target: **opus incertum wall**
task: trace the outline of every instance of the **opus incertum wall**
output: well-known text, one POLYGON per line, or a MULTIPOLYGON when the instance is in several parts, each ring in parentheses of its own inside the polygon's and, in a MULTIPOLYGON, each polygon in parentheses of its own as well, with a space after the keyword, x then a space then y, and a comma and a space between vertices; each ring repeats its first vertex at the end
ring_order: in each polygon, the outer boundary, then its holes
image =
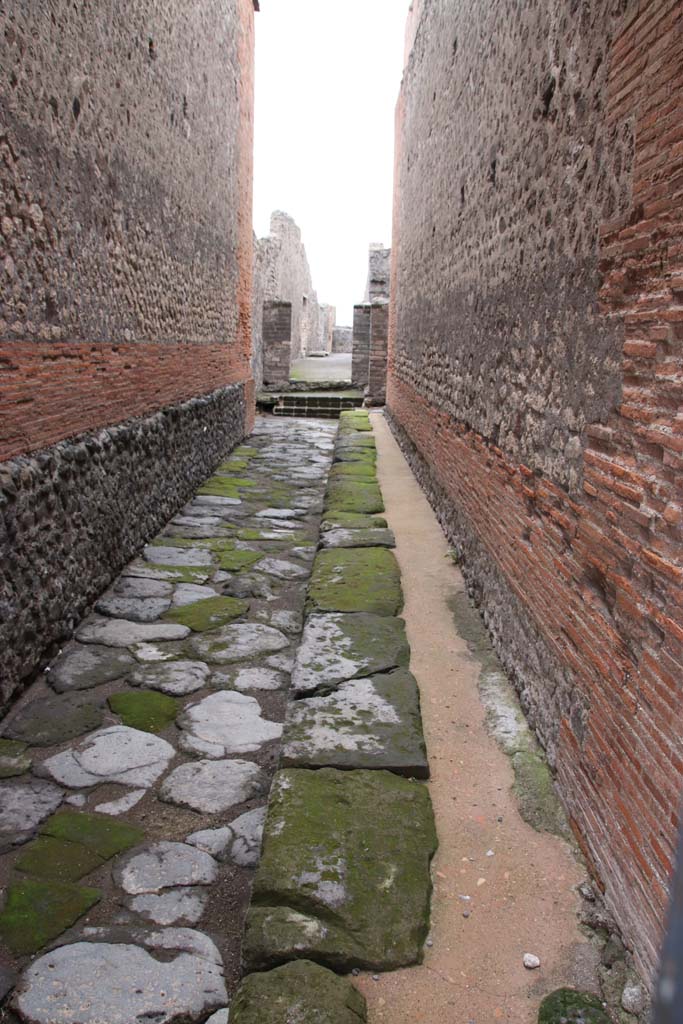
POLYGON ((587 4, 447 3, 425 0, 413 6, 405 74, 397 111, 397 155, 389 350, 388 404, 394 427, 459 554, 467 579, 552 763, 577 834, 625 936, 646 973, 655 969, 664 918, 683 779, 681 586, 683 582, 681 466, 683 435, 680 419, 683 274, 683 217, 679 194, 683 168, 683 9, 677 0, 587 4))
POLYGON ((33 0, 0 11, 0 194, 0 358, 1 560, 0 596, 1 696, 5 701, 38 666, 45 653, 66 636, 90 602, 142 544, 192 492, 226 450, 248 431, 253 415, 253 389, 249 367, 252 261, 253 0, 210 0, 199 5, 141 0, 125 5, 99 0, 84 7, 60 0, 48 7, 33 0))

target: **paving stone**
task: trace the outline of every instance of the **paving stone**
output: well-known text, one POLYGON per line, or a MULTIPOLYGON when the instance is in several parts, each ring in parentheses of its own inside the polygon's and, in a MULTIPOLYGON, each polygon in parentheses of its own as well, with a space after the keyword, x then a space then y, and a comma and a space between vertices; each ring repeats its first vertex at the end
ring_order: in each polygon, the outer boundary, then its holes
POLYGON ((0 781, 0 853, 31 838, 42 822, 58 808, 62 801, 64 792, 61 788, 46 780, 34 778, 19 778, 0 781))
POLYGON ((168 623, 136 623, 121 619, 99 618, 92 615, 76 631, 76 638, 84 643, 102 644, 111 647, 126 647, 137 643, 159 641, 183 640, 191 633, 190 629, 186 626, 168 623))
POLYGON ((100 813, 112 816, 117 816, 126 813, 139 803, 146 793, 146 789, 137 789, 131 791, 123 797, 96 805, 95 810, 100 813))
POLYGON ((192 584, 179 584, 175 589, 173 596, 172 603, 173 607, 184 607, 192 604, 198 601, 215 597, 216 593, 211 587, 192 584))
POLYGON ((248 602, 228 596, 219 596, 214 593, 211 597, 203 600, 196 601, 188 605, 174 608, 167 612, 164 617, 165 621, 178 623, 187 626, 194 632, 203 632, 215 629, 245 615, 249 608, 248 602))
POLYGON ((144 834, 141 829, 126 822, 118 822, 105 815, 62 810, 49 818, 40 830, 42 836, 49 836, 73 844, 79 844, 92 851, 104 860, 108 859, 126 850, 142 841, 144 834))
POLYGON ((192 504, 208 506, 214 506, 233 507, 242 504, 241 499, 227 496, 197 494, 193 500, 192 504))
POLYGON ((309 568, 283 559, 269 558, 265 558, 260 561, 259 569, 267 574, 283 580, 292 580, 306 578, 309 574, 309 568))
POLYGON ((277 773, 272 787, 261 861, 254 880, 253 901, 247 917, 244 957, 250 969, 267 967, 290 959, 310 958, 345 973, 354 967, 385 971, 420 961, 429 925, 430 876, 429 865, 437 844, 429 793, 424 786, 383 771, 342 772, 326 768, 316 771, 290 769, 277 773))
POLYGON ((332 529, 321 535, 321 547, 326 548, 345 548, 380 547, 395 548, 395 538, 393 532, 387 529, 332 529))
POLYGON ((388 526, 386 518, 378 516, 367 515, 356 513, 340 513, 332 515, 326 515, 321 524, 321 532, 327 532, 331 530, 342 529, 372 529, 385 528, 388 526))
POLYGON ((212 685, 216 687, 223 687, 240 691, 259 690, 274 690, 283 689, 287 684, 287 678, 283 673, 275 669, 266 667, 249 667, 247 668, 240 668, 225 672, 215 672, 212 677, 212 685))
POLYGON ((153 622, 170 608, 170 599, 166 598, 142 597, 124 597, 113 594, 107 594, 96 602, 95 609, 98 613, 112 617, 143 623, 153 622))
POLYGON ((159 925, 166 926, 180 923, 195 924, 199 922, 205 910, 209 897, 208 891, 189 887, 178 887, 156 894, 144 894, 128 898, 126 904, 130 910, 147 920, 159 925))
POLYGON ((406 669, 399 669, 390 673, 344 682, 332 694, 295 701, 289 705, 284 732, 281 762, 283 767, 317 768, 322 767, 384 769, 406 776, 424 779, 430 777, 421 720, 419 693, 415 677, 406 669))
MULTIPOLYGON (((305 510, 299 510, 292 508, 278 508, 268 507, 256 513, 256 517, 260 519, 287 520, 295 520, 299 517, 305 515, 305 510)), ((295 524, 296 527, 300 526, 299 522, 295 524)))
POLYGON ((28 703, 19 709, 5 728, 5 734, 10 738, 23 741, 32 746, 49 746, 68 740, 97 728, 102 723, 103 713, 102 708, 89 701, 87 696, 77 694, 60 696, 43 696, 28 703))
POLYGON ((135 661, 145 665, 156 665, 164 663, 184 660, 187 656, 183 642, 169 642, 153 643, 143 642, 130 645, 130 650, 134 657, 135 661))
POLYGON ((193 929, 178 927, 180 928, 167 928, 149 933, 142 940, 147 948, 171 950, 189 953, 201 957, 222 967, 223 960, 216 945, 207 935, 193 929))
POLYGON ((174 696, 179 696, 193 693, 207 685, 210 674, 210 669, 204 662, 181 660, 167 663, 147 665, 135 669, 128 677, 129 683, 134 686, 140 686, 174 696))
POLYGON ((12 1004, 25 1024, 150 1024, 174 1024, 179 1021, 196 1022, 204 1020, 209 1013, 227 1003, 227 995, 221 967, 206 958, 183 952, 168 962, 161 961, 142 948, 132 945, 80 942, 53 950, 35 962, 25 971, 12 1004))
POLYGON ((177 724, 182 731, 181 742, 183 749, 217 759, 232 754, 246 753, 258 751, 264 744, 281 736, 283 725, 263 719, 261 709, 257 700, 238 692, 223 690, 206 697, 195 704, 188 704, 178 718, 177 724))
POLYGON ((270 667, 274 668, 287 674, 291 674, 294 664, 294 659, 292 655, 288 653, 286 654, 276 654, 265 659, 265 664, 270 667))
POLYGON ((149 545, 144 548, 144 558, 149 562, 156 565, 201 567, 210 565, 212 560, 211 552, 201 547, 190 548, 155 545, 149 545))
POLYGON ((265 621, 270 625, 282 631, 298 638, 303 626, 303 616, 301 612, 291 609, 285 609, 279 608, 268 607, 257 610, 253 616, 259 621, 265 621))
POLYGON ((340 683, 353 678, 368 676, 408 664, 410 656, 403 619, 361 613, 357 614, 316 614, 307 619, 301 643, 298 649, 292 675, 292 687, 299 694, 308 694, 329 692, 340 683))
POLYGON ((230 596, 242 598, 269 598, 272 594, 271 585, 266 577, 256 574, 245 573, 233 576, 225 574, 226 578, 221 580, 223 593, 230 596))
POLYGON ((201 584, 205 583, 209 575, 209 570, 187 566, 168 566, 152 565, 137 559, 130 563, 124 571, 123 576, 165 581, 172 583, 190 583, 201 584))
POLYGON ((15 954, 24 955, 36 952, 72 925, 102 897, 99 890, 66 882, 28 878, 11 881, 8 887, 5 904, 0 916, 0 937, 15 954))
POLYGON ((306 607, 307 611, 369 612, 382 616, 394 616, 400 611, 403 601, 399 568, 393 553, 383 548, 321 550, 316 557, 309 586, 306 607))
POLYGON ((229 1024, 229 1008, 227 1007, 217 1011, 207 1020, 206 1024, 229 1024))
POLYGON ((245 813, 223 828, 204 830, 194 833, 187 838, 186 842, 209 854, 220 861, 230 860, 243 867, 254 867, 259 863, 263 830, 268 807, 264 806, 245 813))
POLYGON ((73 843, 47 836, 39 836, 24 847, 14 866, 16 870, 28 874, 34 878, 51 879, 66 882, 76 882, 106 862, 94 851, 78 843, 73 843))
POLYGON ((86 690, 116 679, 123 678, 134 664, 134 660, 126 650, 92 644, 70 643, 62 654, 52 663, 46 676, 53 689, 60 693, 76 690, 86 690))
POLYGON ((110 695, 107 702, 113 713, 120 717, 124 725, 147 732, 156 733, 163 731, 174 721, 178 710, 178 706, 174 698, 161 693, 146 690, 139 692, 126 691, 110 695))
POLYGON ((173 592, 173 586, 169 582, 158 580, 127 577, 123 576, 117 579, 108 592, 122 598, 170 598, 173 592))
POLYGON ((245 623, 226 626, 207 635, 194 635, 190 642, 190 646, 199 658, 211 664, 226 664, 265 654, 274 653, 289 646, 290 640, 281 632, 269 626, 257 623, 245 623))
POLYGON ((0 739, 0 779, 20 776, 30 769, 32 762, 31 756, 26 753, 27 744, 22 741, 6 739, 0 739))
POLYGON ((99 730, 70 749, 59 753, 43 762, 42 768, 54 779, 71 788, 83 788, 107 782, 115 782, 137 788, 146 788, 153 784, 165 770, 175 754, 174 748, 162 738, 122 725, 117 725, 99 730))
POLYGON ((216 881, 218 873, 216 861, 204 851, 184 843, 162 841, 151 844, 142 850, 136 850, 119 859, 113 870, 115 884, 129 894, 158 893, 165 889, 183 886, 209 885, 216 881))
POLYGON ((192 763, 180 765, 164 781, 159 793, 160 800, 209 814, 224 812, 241 803, 267 792, 268 778, 255 763, 239 760, 220 761, 200 760, 192 763))
POLYGON ((348 980, 337 976, 331 971, 307 960, 298 960, 267 972, 249 975, 241 982, 230 1008, 229 1024, 286 1024, 294 1021, 298 1024, 362 1024, 367 1021, 367 1010, 365 998, 348 980))

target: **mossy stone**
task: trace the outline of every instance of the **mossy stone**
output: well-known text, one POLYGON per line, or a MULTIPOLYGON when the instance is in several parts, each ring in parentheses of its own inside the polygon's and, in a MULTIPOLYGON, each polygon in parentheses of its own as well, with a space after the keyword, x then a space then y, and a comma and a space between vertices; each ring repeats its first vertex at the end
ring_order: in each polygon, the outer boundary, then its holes
POLYGON ((98 728, 102 722, 103 714, 101 707, 87 698, 80 695, 56 695, 39 698, 21 707, 6 729, 7 736, 34 746, 48 746, 71 739, 98 728))
MULTIPOLYGON (((153 570, 158 573, 162 574, 165 581, 173 583, 190 583, 203 584, 207 579, 209 572, 209 568, 199 568, 188 566, 173 566, 154 563, 153 570)), ((199 543, 195 540, 191 546, 197 547, 199 543)), ((153 567, 146 565, 148 569, 153 567)))
POLYGON ((517 751, 512 757, 512 764, 515 776, 514 791, 522 818, 537 831, 546 831, 569 839, 571 834, 564 810, 556 793, 551 772, 547 763, 541 755, 530 751, 517 751))
POLYGON ((372 431, 372 425, 369 418, 369 414, 365 411, 356 409, 343 411, 340 415, 340 432, 353 431, 372 431))
POLYGON ((249 550, 233 550, 231 551, 225 551, 220 555, 219 564, 223 570, 231 572, 239 572, 256 564, 264 557, 263 553, 249 550))
POLYGON ((72 882, 80 879, 106 862, 97 853, 79 843, 75 843, 47 836, 40 836, 25 847, 15 863, 15 868, 23 873, 40 878, 72 882))
POLYGON ((276 773, 265 826, 261 861, 254 880, 253 901, 247 917, 244 957, 252 970, 267 967, 292 959, 311 959, 343 973, 357 967, 384 971, 420 962, 428 930, 431 886, 429 865, 438 844, 429 794, 425 787, 384 771, 341 771, 325 768, 318 771, 291 769, 276 773))
POLYGON ((329 549, 318 552, 314 562, 306 604, 307 613, 314 611, 367 612, 382 616, 396 616, 402 608, 403 598, 398 564, 391 550, 379 547, 329 549))
POLYGON ((360 462, 343 462, 335 463, 332 467, 329 475, 331 479, 338 477, 350 477, 372 481, 376 481, 376 471, 375 464, 368 461, 362 461, 360 462))
POLYGON ((376 482, 365 481, 351 477, 338 477, 329 479, 325 500, 325 506, 326 512, 333 509, 335 514, 339 512, 352 512, 366 514, 380 513, 384 511, 384 505, 380 489, 376 482))
POLYGON ((341 432, 338 438, 335 446, 336 450, 353 447, 371 449, 376 449, 376 443, 372 432, 341 432))
POLYGON ((325 532, 336 529, 364 529, 387 528, 388 524, 385 518, 378 516, 367 515, 356 513, 349 513, 339 512, 326 515, 321 524, 321 532, 325 532))
POLYGON ((247 459, 238 457, 232 457, 225 462, 219 465, 216 471, 216 474, 223 473, 231 473, 243 471, 248 468, 249 462, 247 459))
POLYGON ((567 988, 563 988, 555 991, 546 997, 541 1004, 538 1017, 538 1024, 609 1024, 609 1018, 605 1012, 599 998, 591 994, 567 988))
POLYGON ((167 621, 189 626, 193 632, 203 632, 226 624, 246 614, 249 608, 248 602, 231 597, 216 596, 212 598, 201 599, 191 604, 169 610, 162 618, 167 621))
POLYGON ((242 458, 250 460, 259 454, 259 449, 255 447, 246 445, 240 445, 232 452, 232 457, 242 458))
POLYGON ((107 815, 65 810, 60 810, 47 819, 40 831, 41 835, 48 836, 83 845, 105 860, 141 842, 144 838, 144 833, 141 829, 107 815))
POLYGON ((305 533, 283 532, 275 540, 272 536, 273 528, 271 527, 259 530, 255 528, 243 528, 237 531, 237 536, 240 540, 247 541, 262 541, 270 543, 287 543, 291 544, 300 543, 305 539, 305 533))
POLYGON ((229 477, 214 476, 198 489, 197 493, 201 495, 209 496, 228 497, 237 499, 240 497, 238 489, 229 477))
POLYGON ((37 951, 72 925, 101 898, 101 892, 96 889, 78 886, 72 883, 27 878, 10 882, 4 907, 0 915, 0 935, 10 949, 17 955, 27 955, 37 951))
POLYGON ((16 740, 0 739, 0 779, 14 777, 23 774, 31 767, 32 759, 25 751, 27 746, 25 742, 16 740))
POLYGON ((120 717, 123 724, 132 728, 152 733, 157 733, 162 731, 174 721, 178 710, 177 704, 174 698, 155 691, 144 690, 142 691, 125 691, 111 695, 108 699, 108 703, 112 711, 120 717))
POLYGON ((249 975, 242 982, 231 1004, 230 1011, 230 1024, 287 1024, 293 1020, 298 1024, 364 1024, 367 1020, 367 1008, 365 998, 349 981, 310 961, 297 960, 268 972, 249 975))

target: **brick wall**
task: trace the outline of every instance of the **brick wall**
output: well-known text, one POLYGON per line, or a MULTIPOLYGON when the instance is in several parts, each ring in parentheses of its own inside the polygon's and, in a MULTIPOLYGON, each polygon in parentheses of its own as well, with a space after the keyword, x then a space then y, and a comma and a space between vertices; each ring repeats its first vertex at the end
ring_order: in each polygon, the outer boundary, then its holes
POLYGON ((290 376, 292 341, 292 306, 290 302, 266 301, 262 307, 263 355, 264 383, 287 385, 290 376))
POLYGON ((384 405, 386 397, 387 361, 388 353, 388 303, 386 299, 373 301, 370 308, 370 332, 368 370, 367 404, 378 406, 384 405))
POLYGON ((676 0, 576 6, 557 0, 538 9, 510 4, 447 6, 424 0, 399 99, 388 401, 395 428, 458 551, 469 584, 550 759, 577 834, 640 967, 652 977, 657 962, 675 842, 683 775, 682 487, 683 265, 683 9, 676 0))
POLYGON ((354 305, 353 316, 352 361, 352 381, 359 387, 366 387, 368 383, 369 369, 370 329, 370 320, 371 306, 367 304, 354 305))

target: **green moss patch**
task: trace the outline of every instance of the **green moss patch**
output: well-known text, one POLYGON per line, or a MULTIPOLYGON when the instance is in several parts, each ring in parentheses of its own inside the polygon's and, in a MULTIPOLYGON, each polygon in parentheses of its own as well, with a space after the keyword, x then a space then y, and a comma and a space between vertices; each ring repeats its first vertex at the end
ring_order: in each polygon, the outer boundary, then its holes
POLYGON ((9 948, 18 956, 34 953, 71 926, 101 898, 101 892, 96 889, 81 887, 71 883, 27 878, 11 882, 8 889, 5 906, 0 915, 0 935, 9 948))
POLYGON ((281 1024, 285 1021, 295 1021, 299 1024, 364 1024, 367 1019, 366 1000, 349 981, 312 962, 298 960, 268 972, 250 975, 243 980, 231 1004, 230 1011, 230 1024, 281 1024))
POLYGON ((609 1024, 609 1018, 605 1012, 599 998, 589 993, 583 993, 566 987, 555 991, 546 997, 541 1004, 538 1017, 538 1024, 609 1024))
POLYGON ((403 604, 399 567, 392 552, 385 548, 351 548, 323 550, 318 553, 314 562, 306 604, 307 613, 314 611, 368 612, 383 616, 393 616, 398 614, 403 604))
POLYGON ((125 822, 118 821, 110 816, 83 812, 62 810, 57 812, 48 819, 40 830, 42 836, 50 836, 73 843, 79 843, 93 851, 100 857, 105 860, 141 842, 144 838, 144 831, 125 822))
POLYGON ((384 512, 384 505, 379 487, 375 482, 366 482, 362 480, 350 477, 331 477, 329 481, 325 501, 325 507, 326 511, 359 513, 364 514, 372 514, 384 512))
POLYGON ((247 601, 229 597, 215 596, 217 597, 202 599, 184 607, 173 608, 163 616, 163 620, 189 626, 195 632, 203 632, 226 624, 244 615, 248 611, 249 605, 247 601))
POLYGON ((353 513, 336 512, 327 514, 321 524, 321 531, 326 532, 330 530, 341 529, 364 529, 387 528, 388 524, 386 519, 382 517, 353 513))
POLYGON ((553 778, 546 760, 538 753, 527 751, 517 751, 512 757, 512 764, 515 776, 514 791, 522 818, 536 830, 549 832, 569 838, 571 835, 565 814, 554 787, 553 778))
POLYGON ((259 449, 253 446, 241 445, 236 448, 232 454, 233 457, 241 458, 250 460, 259 454, 259 449))
POLYGON ((367 411, 355 409, 342 412, 340 416, 340 432, 353 431, 359 431, 363 432, 372 430, 372 426, 367 411))
POLYGON ((223 570, 233 572, 238 572, 251 567, 261 560, 264 556, 263 553, 249 550, 233 550, 223 552, 220 557, 219 564, 223 570))
POLYGON ((340 462, 333 465, 330 471, 330 479, 334 479, 338 477, 351 477, 363 480, 376 481, 376 475, 375 464, 369 461, 361 461, 359 462, 340 462))
POLYGON ((249 465, 249 460, 244 458, 234 457, 219 465, 216 471, 216 474, 223 473, 232 473, 244 471, 249 465))
POLYGON ((239 499, 240 497, 239 490, 235 485, 230 477, 214 476, 208 480, 197 492, 198 494, 239 499))
POLYGON ((429 792, 422 786, 384 771, 341 771, 325 768, 315 771, 292 769, 279 772, 274 780, 264 834, 262 858, 254 882, 252 906, 247 917, 245 957, 251 968, 267 967, 290 959, 309 958, 344 973, 354 967, 387 970, 421 961, 429 925, 430 865, 437 843, 429 792))
POLYGON ((79 843, 75 843, 47 836, 40 836, 25 847, 15 863, 15 869, 34 877, 69 882, 77 881, 103 864, 104 860, 92 850, 79 843))
POLYGON ((108 699, 108 703, 112 711, 120 717, 124 725, 140 730, 155 733, 163 731, 175 720, 178 708, 174 698, 157 692, 144 690, 132 692, 128 691, 113 694, 108 699))

